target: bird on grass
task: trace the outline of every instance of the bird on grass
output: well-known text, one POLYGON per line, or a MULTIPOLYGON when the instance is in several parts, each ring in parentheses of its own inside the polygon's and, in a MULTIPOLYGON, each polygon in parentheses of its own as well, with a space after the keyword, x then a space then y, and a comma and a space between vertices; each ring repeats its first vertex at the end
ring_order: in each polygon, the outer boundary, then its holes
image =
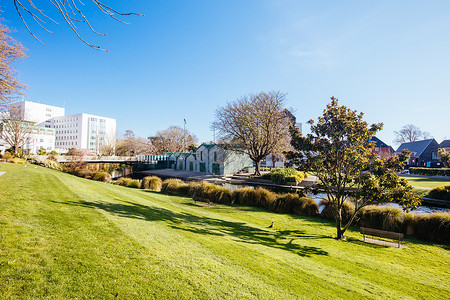
POLYGON ((268 228, 273 228, 273 224, 274 224, 272 221, 271 225, 268 226, 268 228))

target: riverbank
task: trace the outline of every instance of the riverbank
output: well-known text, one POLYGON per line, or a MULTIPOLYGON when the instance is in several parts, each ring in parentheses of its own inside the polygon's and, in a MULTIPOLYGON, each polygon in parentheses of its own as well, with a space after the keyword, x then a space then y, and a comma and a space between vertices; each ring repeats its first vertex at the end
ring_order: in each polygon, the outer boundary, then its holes
POLYGON ((0 295, 5 298, 36 299, 94 298, 187 299, 265 299, 340 298, 351 299, 374 298, 443 298, 450 289, 450 253, 447 246, 431 244, 407 237, 401 249, 377 246, 360 242, 361 236, 356 228, 348 228, 346 241, 335 240, 335 223, 319 218, 271 213, 254 207, 219 205, 208 207, 194 205, 191 198, 165 195, 144 190, 127 188, 80 178, 54 170, 38 167, 32 168, 9 164, 3 167, 8 172, 0 178, 0 248, 0 283, 0 295), (431 279, 423 274, 433 274, 431 279))

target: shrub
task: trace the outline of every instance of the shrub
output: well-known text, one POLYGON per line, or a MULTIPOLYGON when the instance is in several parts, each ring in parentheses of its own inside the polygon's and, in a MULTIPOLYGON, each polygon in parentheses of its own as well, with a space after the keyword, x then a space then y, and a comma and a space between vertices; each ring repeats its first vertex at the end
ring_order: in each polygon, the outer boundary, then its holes
POLYGON ((298 171, 294 168, 274 168, 270 173, 263 175, 264 180, 265 179, 270 179, 272 182, 280 184, 286 184, 292 182, 300 183, 306 176, 307 178, 306 174, 298 171))
MULTIPOLYGON (((326 198, 325 198, 320 202, 320 206, 325 206, 320 214, 321 217, 334 221, 335 221, 334 211, 333 207, 333 203, 331 202, 326 198)), ((355 209, 354 204, 349 202, 345 202, 343 205, 342 214, 342 222, 347 223, 350 219, 353 214, 355 209)))
POLYGON ((411 224, 413 228, 414 236, 420 239, 437 242, 441 243, 450 244, 450 212, 442 213, 425 214, 415 215, 412 220, 411 224))
POLYGON ((162 182, 161 178, 154 176, 145 176, 142 181, 141 188, 145 189, 149 189, 155 191, 161 191, 162 183, 162 182))
POLYGON ((10 163, 11 162, 15 164, 26 164, 27 162, 27 161, 21 158, 16 157, 12 157, 14 158, 10 159, 10 163))
POLYGON ((86 169, 80 169, 73 171, 73 173, 74 175, 88 179, 92 179, 94 175, 94 172, 92 170, 86 169))
POLYGON ((425 168, 415 167, 411 167, 410 169, 409 167, 410 174, 424 175, 429 176, 450 176, 450 168, 425 168))
POLYGON ((362 208, 358 213, 358 217, 360 226, 365 227, 373 228, 382 230, 398 232, 406 232, 407 222, 405 222, 407 215, 401 209, 388 206, 384 206, 370 205, 362 208))
POLYGON ((211 194, 212 198, 211 202, 212 201, 216 203, 229 204, 232 202, 232 192, 228 189, 222 186, 217 186, 217 184, 211 194))
POLYGON ((110 174, 106 172, 100 171, 98 172, 94 172, 93 175, 93 179, 97 181, 106 182, 111 182, 112 180, 112 178, 110 174))
POLYGON ((259 187, 254 189, 247 187, 235 190, 232 195, 232 203, 236 203, 242 205, 254 206, 268 208, 272 207, 273 202, 276 198, 276 194, 266 189, 259 187))
POLYGON ((11 158, 12 160, 13 156, 9 151, 5 151, 5 153, 4 153, 2 158, 7 162, 9 162, 11 158))
POLYGON ((44 166, 51 169, 60 170, 62 169, 60 164, 57 162, 52 160, 46 159, 44 162, 44 166))
POLYGON ((275 212, 285 213, 289 213, 301 215, 306 215, 313 216, 318 214, 319 208, 315 201, 311 198, 307 197, 301 197, 297 194, 287 193, 289 194, 283 194, 278 196, 274 202, 271 210, 275 212))
POLYGON ((44 148, 40 148, 39 150, 38 148, 37 154, 40 155, 46 155, 47 153, 47 152, 44 148))
POLYGON ((435 199, 444 200, 449 200, 450 202, 450 185, 446 185, 446 186, 437 187, 432 189, 427 195, 426 197, 435 199))
POLYGON ((139 188, 140 186, 139 181, 137 180, 133 180, 132 178, 122 177, 115 182, 115 184, 122 186, 133 188, 139 188))
POLYGON ((188 196, 189 194, 189 185, 179 179, 167 179, 162 182, 162 184, 161 191, 168 194, 175 195, 188 196))
POLYGON ((193 181, 189 183, 189 195, 196 201, 205 201, 217 203, 221 203, 230 204, 232 201, 232 194, 230 190, 224 187, 216 185, 206 182, 195 182, 193 181))

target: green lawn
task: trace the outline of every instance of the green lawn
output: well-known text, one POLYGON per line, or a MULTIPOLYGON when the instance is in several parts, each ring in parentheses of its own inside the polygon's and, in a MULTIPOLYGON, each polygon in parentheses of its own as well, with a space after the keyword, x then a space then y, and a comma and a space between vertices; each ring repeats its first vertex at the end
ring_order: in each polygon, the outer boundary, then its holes
POLYGON ((416 187, 434 188, 439 186, 450 185, 450 179, 438 179, 431 177, 411 177, 403 176, 402 178, 406 179, 411 186, 416 187))
POLYGON ((439 186, 450 185, 450 179, 439 179, 431 177, 415 177, 403 176, 402 178, 406 179, 411 186, 415 187, 413 191, 422 197, 426 197, 430 190, 431 189, 439 186))
POLYGON ((348 299, 381 298, 404 299, 450 299, 450 252, 448 247, 406 239, 403 249, 389 248, 362 243, 358 231, 349 230, 349 241, 344 242, 333 239, 335 232, 333 224, 322 219, 271 213, 252 208, 223 206, 205 207, 194 205, 190 198, 175 197, 86 180, 53 170, 32 166, 0 164, 0 171, 7 171, 0 179, 0 298, 125 298, 134 299, 151 298, 162 299, 173 298, 234 299, 251 298, 274 299, 348 299), (274 229, 266 228, 273 220, 274 229))

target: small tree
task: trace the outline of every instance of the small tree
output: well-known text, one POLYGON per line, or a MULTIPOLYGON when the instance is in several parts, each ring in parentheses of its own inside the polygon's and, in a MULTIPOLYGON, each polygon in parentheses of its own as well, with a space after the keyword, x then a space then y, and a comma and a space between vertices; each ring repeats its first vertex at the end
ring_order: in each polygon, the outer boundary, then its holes
POLYGON ((443 163, 445 167, 450 167, 450 152, 447 151, 443 148, 439 148, 438 151, 438 155, 443 163))
POLYGON ((260 175, 260 164, 263 159, 276 150, 289 134, 289 119, 284 110, 285 94, 278 91, 273 91, 268 93, 262 92, 258 94, 254 94, 240 98, 233 102, 229 102, 225 107, 219 107, 216 111, 216 120, 213 124, 214 129, 216 129, 221 140, 224 143, 231 149, 248 155, 255 164, 255 175, 260 175))
POLYGON ((331 204, 336 223, 338 239, 344 239, 344 233, 354 220, 359 210, 366 205, 379 203, 394 202, 401 204, 404 209, 414 209, 420 202, 419 197, 412 192, 412 188, 405 180, 398 177, 395 173, 404 167, 404 162, 410 154, 406 151, 399 156, 381 160, 379 156, 372 153, 372 144, 367 141, 377 132, 382 129, 382 123, 369 125, 363 119, 363 113, 358 113, 344 106, 339 106, 337 98, 331 97, 331 102, 324 111, 323 116, 318 118, 317 125, 312 119, 308 122, 311 126, 311 133, 304 137, 296 128, 291 127, 292 141, 291 143, 296 152, 292 151, 288 153, 288 157, 303 170, 312 173, 319 178, 318 188, 325 190, 328 200, 331 204), (343 223, 342 215, 344 204, 350 200, 355 204, 355 209, 347 223, 343 223))

